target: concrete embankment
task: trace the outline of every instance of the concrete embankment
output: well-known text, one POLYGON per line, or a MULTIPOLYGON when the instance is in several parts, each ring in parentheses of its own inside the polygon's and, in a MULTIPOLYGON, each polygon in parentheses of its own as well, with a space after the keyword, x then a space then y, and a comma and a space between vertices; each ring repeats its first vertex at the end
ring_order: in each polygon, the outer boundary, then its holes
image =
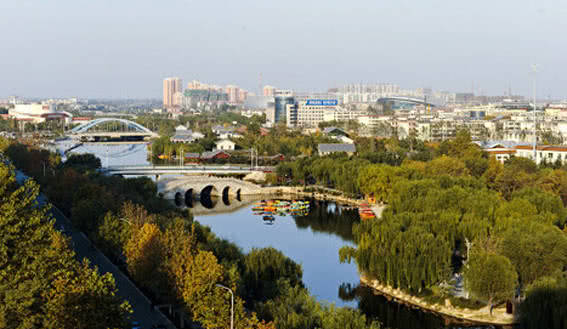
POLYGON ((366 201, 362 200, 357 200, 339 195, 335 195, 330 193, 317 192, 305 191, 304 187, 279 186, 275 187, 266 187, 262 188, 262 195, 291 195, 299 197, 306 197, 315 199, 320 200, 326 200, 335 201, 340 203, 347 204, 355 206, 359 206, 366 201))
POLYGON ((446 300, 445 305, 437 304, 430 304, 418 297, 406 293, 402 291, 380 283, 376 280, 373 280, 362 274, 360 278, 361 283, 373 289, 377 293, 383 295, 388 299, 392 299, 396 302, 401 303, 426 311, 432 312, 442 316, 455 320, 455 322, 461 322, 473 324, 499 325, 506 326, 511 326, 517 323, 514 315, 506 313, 505 307, 494 308, 491 316, 489 305, 478 310, 456 307, 451 305, 449 299, 446 300))

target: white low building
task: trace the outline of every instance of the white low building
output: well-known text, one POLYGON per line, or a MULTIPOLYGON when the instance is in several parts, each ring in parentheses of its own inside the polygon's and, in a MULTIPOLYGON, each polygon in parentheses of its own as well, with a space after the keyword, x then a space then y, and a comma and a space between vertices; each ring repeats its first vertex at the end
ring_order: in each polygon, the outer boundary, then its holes
POLYGON ((326 114, 331 121, 335 119, 335 114, 338 108, 338 101, 335 99, 314 99, 308 98, 300 100, 295 104, 286 104, 286 123, 288 127, 317 127, 319 123, 326 121, 325 116, 326 114))
POLYGON ((223 139, 215 143, 215 150, 222 150, 227 151, 234 150, 235 148, 235 143, 227 139, 223 139))
POLYGON ((13 108, 9 109, 8 113, 10 117, 17 119, 15 120, 28 121, 34 123, 41 123, 50 120, 64 120, 66 124, 71 123, 72 117, 70 113, 63 111, 57 111, 57 108, 55 104, 29 103, 27 104, 15 104, 13 108))

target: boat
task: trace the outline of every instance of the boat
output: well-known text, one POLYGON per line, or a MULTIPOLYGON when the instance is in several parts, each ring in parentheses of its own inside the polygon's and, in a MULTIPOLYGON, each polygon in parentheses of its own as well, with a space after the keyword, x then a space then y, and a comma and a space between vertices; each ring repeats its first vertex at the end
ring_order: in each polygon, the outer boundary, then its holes
POLYGON ((359 208, 359 215, 362 220, 366 220, 373 219, 376 217, 374 213, 371 208, 366 207, 363 207, 359 208))

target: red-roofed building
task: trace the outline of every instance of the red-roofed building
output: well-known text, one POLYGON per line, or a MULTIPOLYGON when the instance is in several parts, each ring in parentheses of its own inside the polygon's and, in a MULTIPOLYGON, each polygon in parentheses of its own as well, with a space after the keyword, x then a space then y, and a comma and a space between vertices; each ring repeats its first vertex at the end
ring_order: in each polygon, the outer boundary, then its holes
MULTIPOLYGON (((567 146, 545 145, 538 145, 536 149, 536 163, 539 164, 544 162, 549 163, 554 163, 559 162, 563 163, 567 162, 567 146)), ((516 147, 516 156, 524 157, 529 158, 533 160, 533 146, 527 145, 520 145, 516 147)))

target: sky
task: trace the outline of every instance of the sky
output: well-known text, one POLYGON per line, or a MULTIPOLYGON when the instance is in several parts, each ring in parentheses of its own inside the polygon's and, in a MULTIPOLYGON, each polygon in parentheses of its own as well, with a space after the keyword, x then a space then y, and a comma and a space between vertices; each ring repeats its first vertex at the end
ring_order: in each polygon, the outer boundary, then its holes
POLYGON ((321 91, 351 83, 395 83, 404 88, 426 87, 457 92, 474 92, 484 95, 501 95, 511 89, 514 94, 531 95, 533 79, 532 64, 538 63, 537 84, 538 98, 567 99, 567 0, 284 0, 0 0, 0 98, 15 95, 27 97, 161 98, 163 77, 180 76, 185 84, 193 79, 221 85, 234 84, 257 93, 261 82, 281 88, 305 91, 321 91))

